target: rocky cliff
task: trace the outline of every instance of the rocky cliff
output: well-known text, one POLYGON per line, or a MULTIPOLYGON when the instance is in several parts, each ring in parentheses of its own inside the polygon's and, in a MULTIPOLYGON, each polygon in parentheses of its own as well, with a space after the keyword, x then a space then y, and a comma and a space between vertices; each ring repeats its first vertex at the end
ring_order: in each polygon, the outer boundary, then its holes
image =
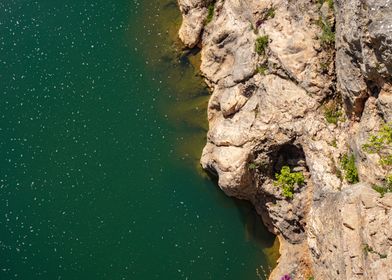
POLYGON ((388 0, 313 0, 246 0, 177 0, 184 19, 178 35, 188 48, 201 47, 201 72, 212 92, 208 107, 209 132, 201 160, 202 167, 218 176, 220 188, 228 195, 251 201, 269 229, 279 237, 281 244, 281 258, 270 279, 278 279, 288 273, 295 279, 392 279, 392 188, 388 176, 391 172, 391 163, 384 160, 390 150, 389 131, 382 132, 392 121, 392 1, 388 0), (293 174, 302 174, 305 183, 297 182, 285 191, 277 180, 277 175, 287 165, 293 174))

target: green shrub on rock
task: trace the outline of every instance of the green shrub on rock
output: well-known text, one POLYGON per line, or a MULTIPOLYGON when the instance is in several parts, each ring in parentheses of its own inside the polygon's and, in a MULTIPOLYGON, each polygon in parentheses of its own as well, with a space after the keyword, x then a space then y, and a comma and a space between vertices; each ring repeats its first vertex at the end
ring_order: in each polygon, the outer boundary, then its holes
POLYGON ((389 171, 389 174, 386 176, 384 185, 374 185, 373 189, 380 193, 382 197, 387 193, 392 192, 392 173, 390 173, 392 165, 392 123, 385 123, 377 133, 370 135, 367 142, 361 147, 364 151, 370 154, 377 154, 381 157, 379 163, 389 171))
POLYGON ((269 39, 268 35, 263 35, 265 36, 261 36, 256 39, 255 48, 256 53, 260 55, 266 54, 265 53, 265 51, 268 45, 269 39))
POLYGON ((266 75, 268 70, 268 66, 263 64, 264 65, 261 65, 257 67, 257 72, 262 75, 266 75))
POLYGON ((300 172, 291 172, 291 171, 289 166, 283 166, 280 172, 275 174, 275 179, 274 184, 282 189, 282 193, 284 197, 289 198, 293 198, 294 192, 294 186, 296 185, 300 186, 304 184, 305 180, 304 175, 300 172))
POLYGON ((341 111, 337 108, 335 107, 331 107, 333 108, 326 108, 324 114, 324 116, 327 122, 336 125, 342 116, 343 115, 341 111))
POLYGON ((351 155, 346 154, 342 156, 341 162, 341 166, 344 172, 344 177, 350 184, 354 184, 359 182, 358 170, 357 169, 355 163, 355 157, 352 153, 351 155))
POLYGON ((319 36, 319 37, 321 44, 324 48, 328 48, 333 46, 335 43, 335 34, 334 29, 327 20, 320 18, 318 23, 322 31, 322 32, 319 36))
POLYGON ((392 191, 392 185, 388 185, 388 184, 384 186, 377 185, 373 185, 372 188, 379 193, 380 193, 381 197, 383 197, 386 195, 384 194, 391 193, 392 191))
POLYGON ((271 7, 267 10, 266 15, 266 19, 273 18, 275 17, 276 13, 276 9, 275 7, 271 7))
POLYGON ((392 123, 388 123, 383 125, 381 129, 376 134, 370 135, 369 139, 368 139, 367 143, 362 146, 363 150, 371 154, 378 154, 380 157, 380 164, 387 166, 392 166, 392 123))

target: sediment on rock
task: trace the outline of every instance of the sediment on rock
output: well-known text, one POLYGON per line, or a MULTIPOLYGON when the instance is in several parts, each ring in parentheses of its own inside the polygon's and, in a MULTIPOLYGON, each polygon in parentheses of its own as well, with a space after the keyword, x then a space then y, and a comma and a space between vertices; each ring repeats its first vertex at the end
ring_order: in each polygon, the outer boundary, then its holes
POLYGON ((198 44, 201 48, 201 72, 212 92, 208 107, 209 131, 201 159, 202 166, 217 175, 219 187, 228 195, 251 201, 267 226, 281 241, 281 260, 269 279, 279 279, 284 274, 289 274, 295 279, 308 279, 311 275, 318 279, 392 279, 391 233, 387 230, 373 231, 376 227, 388 229, 392 224, 390 217, 392 193, 381 197, 370 185, 382 182, 388 171, 379 164, 379 159, 366 153, 362 148, 368 137, 384 123, 392 120, 391 66, 392 42, 391 6, 388 1, 321 1, 299 0, 294 2, 281 0, 269 1, 257 1, 219 0, 214 2, 212 18, 205 20, 213 2, 198 0, 178 0, 184 19, 179 35, 187 47, 192 47, 198 44), (273 181, 284 165, 294 172, 301 172, 306 180, 304 186, 295 186, 292 198, 285 197, 273 181), (354 156, 361 184, 351 185, 342 174, 341 158, 348 153, 354 156))

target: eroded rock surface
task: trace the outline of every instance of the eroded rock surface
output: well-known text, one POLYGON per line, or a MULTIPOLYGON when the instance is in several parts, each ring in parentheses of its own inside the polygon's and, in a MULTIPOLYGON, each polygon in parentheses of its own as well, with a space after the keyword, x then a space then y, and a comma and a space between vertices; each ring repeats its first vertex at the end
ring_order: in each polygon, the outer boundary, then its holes
POLYGON ((209 132, 201 160, 202 167, 218 175, 220 188, 228 195, 251 201, 267 226, 281 240, 281 259, 270 279, 279 279, 284 274, 291 274, 294 279, 308 279, 311 275, 318 279, 392 279, 392 236, 391 193, 381 197, 370 185, 383 182, 388 170, 379 165, 379 156, 366 154, 362 148, 369 136, 384 123, 392 120, 391 69, 392 51, 392 1, 337 0, 334 7, 328 1, 321 5, 319 1, 302 0, 294 1, 279 0, 269 1, 217 0, 214 5, 214 14, 211 22, 206 21, 208 7, 213 2, 198 0, 178 0, 184 20, 179 33, 186 46, 191 47, 200 44, 202 55, 201 71, 212 92, 208 107, 209 132), (274 183, 275 175, 284 165, 305 175, 305 185, 295 187, 293 199, 286 198, 274 183), (352 185, 342 178, 339 161, 345 153, 354 153, 361 183, 352 185), (338 108, 342 99, 345 111, 336 124, 327 123, 325 115, 326 107, 333 102, 338 108), (336 45, 324 36, 326 27, 333 31, 336 22, 336 45), (255 47, 259 37, 267 38, 268 42, 261 50, 255 47))
POLYGON ((392 279, 391 259, 392 249, 392 242, 389 230, 392 225, 391 210, 392 194, 382 197, 365 184, 358 184, 339 193, 329 194, 322 200, 316 202, 309 216, 308 235, 308 242, 313 258, 316 278, 325 279, 392 279))
MULTIPOLYGON (((391 102, 386 102, 383 100, 390 98, 392 91, 390 84, 392 71, 392 3, 388 0, 375 1, 369 0, 336 0, 336 12, 337 28, 336 45, 337 49, 336 62, 336 69, 338 80, 337 84, 343 96, 348 113, 358 116, 362 114, 366 100, 371 96, 377 97, 383 95, 379 102, 380 107, 390 106, 391 102)), ((386 112, 390 121, 391 109, 388 113, 386 112)))

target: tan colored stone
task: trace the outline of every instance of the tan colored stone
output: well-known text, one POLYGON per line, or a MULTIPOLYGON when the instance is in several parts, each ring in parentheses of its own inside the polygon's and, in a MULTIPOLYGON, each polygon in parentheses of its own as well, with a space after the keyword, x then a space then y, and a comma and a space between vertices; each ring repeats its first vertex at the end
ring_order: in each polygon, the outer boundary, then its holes
POLYGON ((217 174, 219 187, 228 195, 251 201, 267 226, 281 241, 281 260, 269 279, 280 279, 282 274, 290 273, 297 279, 305 279, 314 274, 315 279, 338 280, 392 279, 392 193, 382 197, 370 187, 383 181, 388 171, 379 164, 379 157, 365 152, 362 148, 371 134, 381 126, 382 122, 391 120, 392 88, 390 84, 392 64, 391 23, 392 8, 388 1, 335 0, 336 30, 336 69, 333 62, 335 49, 323 47, 319 39, 322 31, 318 23, 320 17, 333 25, 334 17, 327 1, 320 7, 317 1, 299 0, 294 2, 281 0, 267 1, 218 0, 215 5, 214 19, 209 23, 205 22, 209 0, 178 0, 183 17, 183 23, 179 32, 180 37, 188 47, 201 45, 201 71, 213 92, 208 107, 209 132, 201 160, 202 167, 217 174), (306 179, 305 186, 296 186, 293 199, 284 198, 281 188, 273 184, 275 173, 284 165, 290 165, 293 169, 302 171, 306 179), (336 125, 327 123, 324 114, 324 99, 332 97, 335 88, 342 94, 345 109, 349 119, 336 125), (351 151, 355 156, 361 183, 352 185, 341 179, 340 156, 351 151), (268 35, 269 42, 262 55, 256 53, 255 44, 258 37, 268 35), (275 18, 266 18, 266 13, 273 6, 275 10, 275 18), (256 68, 261 65, 268 68, 265 74, 259 73, 256 68))

